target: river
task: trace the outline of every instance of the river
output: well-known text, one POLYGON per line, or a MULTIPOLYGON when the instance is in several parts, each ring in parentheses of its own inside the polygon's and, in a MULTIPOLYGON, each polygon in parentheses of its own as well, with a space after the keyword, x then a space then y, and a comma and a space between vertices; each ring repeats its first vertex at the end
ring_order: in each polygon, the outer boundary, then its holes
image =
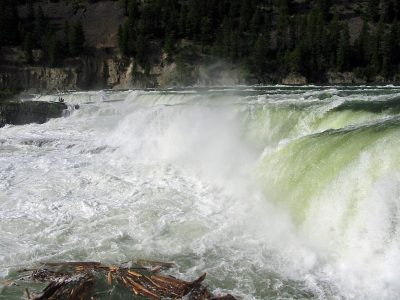
MULTIPOLYGON (((175 261, 179 267, 172 271, 175 276, 191 280, 206 272, 210 291, 230 293, 246 299, 399 299, 400 293, 400 87, 389 87, 243 86, 235 87, 131 91, 72 92, 61 95, 69 105, 79 104, 80 108, 44 124, 0 127, 0 279, 16 278, 18 269, 37 265, 40 261, 85 260, 119 263, 135 258, 175 261)), ((24 290, 12 291, 0 283, 0 299, 20 299, 24 290)), ((60 95, 34 96, 35 100, 56 101, 60 95)))

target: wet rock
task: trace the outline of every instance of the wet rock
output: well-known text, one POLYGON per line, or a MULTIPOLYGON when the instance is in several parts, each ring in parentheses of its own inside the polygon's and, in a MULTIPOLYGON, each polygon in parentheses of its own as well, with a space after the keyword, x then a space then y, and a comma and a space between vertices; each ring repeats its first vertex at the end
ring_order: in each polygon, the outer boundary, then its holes
POLYGON ((47 122, 49 119, 61 117, 63 115, 63 111, 67 109, 67 106, 63 103, 31 101, 20 102, 14 101, 7 101, 3 102, 0 102, 0 128, 8 124, 17 125, 21 125, 31 123, 39 123, 39 124, 47 122))
POLYGON ((289 85, 303 85, 307 84, 307 78, 299 74, 293 73, 291 74, 290 74, 282 80, 282 84, 289 85))
POLYGON ((364 84, 368 81, 367 80, 362 78, 357 77, 353 72, 328 72, 326 76, 327 78, 327 82, 330 84, 364 84))

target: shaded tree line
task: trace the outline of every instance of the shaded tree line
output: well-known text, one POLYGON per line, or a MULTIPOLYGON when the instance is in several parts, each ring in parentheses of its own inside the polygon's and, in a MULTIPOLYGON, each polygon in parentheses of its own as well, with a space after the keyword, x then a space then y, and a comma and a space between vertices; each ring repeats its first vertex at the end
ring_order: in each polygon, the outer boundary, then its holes
MULTIPOLYGON (((191 62, 191 55, 181 55, 180 41, 188 40, 204 53, 242 66, 261 81, 269 74, 278 74, 299 73, 316 82, 328 71, 352 71, 369 79, 377 75, 388 77, 399 72, 400 58, 400 0, 375 0, 347 1, 353 8, 353 15, 362 17, 363 23, 361 32, 355 36, 354 31, 347 17, 338 10, 339 4, 331 0, 306 0, 301 3, 291 0, 118 0, 127 20, 118 28, 118 45, 122 54, 135 58, 136 64, 141 66, 147 75, 150 71, 152 62, 150 54, 155 45, 163 50, 170 61, 178 62, 182 67, 191 62)), ((41 49, 48 65, 55 66, 64 58, 80 56, 83 52, 85 38, 81 23, 65 23, 60 30, 53 27, 37 2, 33 0, 0 0, 0 46, 21 46, 24 50, 26 62, 34 62, 33 50, 41 49), (18 14, 17 3, 27 5, 27 13, 22 20, 18 14)), ((98 2, 94 0, 62 0, 70 3, 98 2)))
POLYGON ((17 7, 18 1, 8 0, 0 0, 0 46, 20 46, 23 50, 26 63, 34 63, 34 50, 42 50, 44 59, 49 66, 53 67, 58 65, 61 60, 67 57, 75 57, 82 54, 84 49, 85 38, 82 25, 79 21, 73 24, 65 23, 62 34, 58 33, 56 29, 50 23, 48 18, 44 13, 42 7, 38 5, 34 6, 34 1, 30 0, 26 1, 27 12, 24 19, 19 18, 17 7))
POLYGON ((362 17, 364 23, 361 33, 355 37, 351 35, 348 21, 341 14, 336 12, 337 4, 330 0, 310 0, 300 4, 292 0, 210 0, 206 1, 190 0, 149 0, 145 1, 133 0, 120 0, 127 20, 119 29, 118 34, 119 48, 123 54, 136 58, 137 63, 144 68, 149 68, 149 43, 156 40, 161 42, 165 53, 172 59, 179 54, 178 44, 179 40, 190 40, 201 47, 203 53, 213 55, 234 63, 241 64, 260 80, 270 73, 285 74, 292 72, 301 74, 312 80, 319 80, 328 71, 353 71, 360 75, 370 78, 377 75, 390 76, 399 71, 400 29, 399 25, 400 15, 400 0, 370 0, 358 1, 358 11, 354 10, 355 15, 362 17))

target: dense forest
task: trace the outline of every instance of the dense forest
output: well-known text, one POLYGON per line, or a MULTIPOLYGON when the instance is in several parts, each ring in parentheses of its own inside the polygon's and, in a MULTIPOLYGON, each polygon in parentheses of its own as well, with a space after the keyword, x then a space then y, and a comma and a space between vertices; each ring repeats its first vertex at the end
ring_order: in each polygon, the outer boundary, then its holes
MULTIPOLYGON (((351 71, 370 80, 379 75, 388 78, 399 73, 400 59, 400 0, 331 1, 327 0, 206 0, 118 0, 127 20, 118 30, 118 40, 119 50, 123 55, 135 58, 135 62, 148 73, 154 61, 149 52, 156 44, 166 55, 169 61, 190 63, 190 56, 182 54, 181 48, 182 40, 188 42, 200 49, 201 55, 213 57, 242 67, 261 82, 271 73, 283 75, 291 73, 300 74, 312 81, 320 81, 327 71, 343 72, 351 71), (349 16, 362 18, 362 28, 356 36, 351 36, 349 16), (339 13, 339 1, 342 8, 339 13)), ((19 45, 24 49, 27 62, 31 61, 32 49, 42 48, 50 66, 55 66, 62 58, 80 55, 84 50, 84 32, 80 23, 72 24, 65 23, 63 39, 57 39, 52 28, 38 5, 34 5, 34 1, 19 1, 29 6, 28 18, 19 19, 16 7, 18 1, 10 0, 0 0, 0 35, 1 45, 19 45)))
POLYGON ((19 46, 23 49, 25 59, 27 63, 32 63, 33 59, 33 49, 42 49, 49 67, 55 67, 64 57, 73 57, 78 56, 83 53, 85 40, 83 28, 81 23, 71 24, 66 20, 63 30, 63 36, 61 39, 57 37, 55 28, 50 24, 48 17, 44 14, 41 5, 34 5, 34 1, 24 1, 4 0, 0 0, 0 46, 10 45, 19 46), (26 4, 28 8, 27 16, 23 19, 20 18, 17 8, 17 4, 26 4))

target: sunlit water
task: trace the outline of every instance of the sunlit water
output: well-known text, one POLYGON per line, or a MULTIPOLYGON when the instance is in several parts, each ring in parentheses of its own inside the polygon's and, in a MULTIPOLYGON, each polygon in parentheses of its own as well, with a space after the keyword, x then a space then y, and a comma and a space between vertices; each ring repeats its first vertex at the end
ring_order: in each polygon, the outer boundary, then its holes
MULTIPOLYGON (((173 261, 179 266, 172 274, 190 280, 207 271, 207 282, 213 292, 228 292, 246 299, 399 299, 400 292, 400 88, 390 87, 286 87, 274 86, 155 91, 118 91, 82 92, 62 95, 68 104, 80 104, 80 110, 71 110, 68 116, 41 125, 9 126, 0 129, 0 279, 15 278, 17 269, 38 265, 40 261, 87 260, 117 263, 139 258, 173 261)), ((12 292, 0 282, 0 299, 20 299, 23 291, 12 292)), ((44 101, 57 100, 60 95, 35 98, 44 101)))

